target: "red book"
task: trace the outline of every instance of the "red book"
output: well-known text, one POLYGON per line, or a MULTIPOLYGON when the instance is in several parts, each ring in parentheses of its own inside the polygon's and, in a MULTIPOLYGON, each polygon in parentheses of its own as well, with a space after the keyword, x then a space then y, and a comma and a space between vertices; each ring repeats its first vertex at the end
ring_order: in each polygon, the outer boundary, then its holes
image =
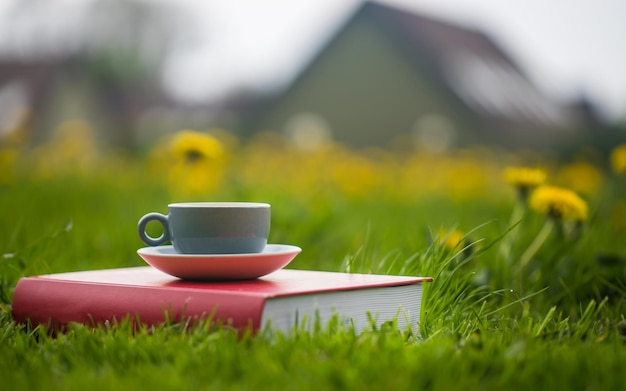
POLYGON ((420 317, 423 283, 432 278, 311 271, 283 269, 254 280, 222 282, 201 282, 181 280, 150 267, 126 268, 65 273, 28 277, 19 280, 14 293, 12 312, 16 321, 50 325, 54 328, 60 328, 73 321, 92 325, 122 319, 128 316, 150 326, 168 320, 177 322, 192 318, 211 317, 240 329, 250 327, 254 332, 267 325, 287 332, 296 325, 300 326, 307 321, 309 328, 316 318, 325 323, 336 313, 341 321, 353 324, 358 332, 369 325, 371 315, 379 324, 396 318, 399 326, 405 328, 410 325, 416 332, 420 317))

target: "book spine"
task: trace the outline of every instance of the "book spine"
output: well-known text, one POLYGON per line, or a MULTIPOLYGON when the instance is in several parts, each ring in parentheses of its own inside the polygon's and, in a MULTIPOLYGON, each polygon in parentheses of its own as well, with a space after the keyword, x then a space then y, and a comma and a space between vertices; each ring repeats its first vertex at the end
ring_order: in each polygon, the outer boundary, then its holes
POLYGON ((242 294, 235 292, 215 292, 204 290, 189 290, 153 287, 144 287, 58 281, 34 277, 21 279, 17 284, 11 311, 16 322, 48 325, 54 329, 63 329, 68 323, 76 322, 94 326, 105 322, 120 321, 128 317, 132 321, 147 325, 153 325, 165 322, 179 322, 194 318, 203 319, 211 317, 213 321, 223 322, 239 329, 250 328, 253 332, 259 329, 265 298, 258 296, 242 294))

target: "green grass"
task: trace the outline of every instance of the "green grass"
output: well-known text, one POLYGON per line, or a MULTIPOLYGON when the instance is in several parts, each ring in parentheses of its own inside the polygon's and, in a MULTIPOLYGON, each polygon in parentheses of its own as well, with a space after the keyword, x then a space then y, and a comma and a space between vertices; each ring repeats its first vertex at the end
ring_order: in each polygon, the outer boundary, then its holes
POLYGON ((0 188, 0 384, 6 389, 182 389, 416 389, 439 390, 462 389, 574 389, 617 390, 626 384, 626 353, 624 232, 613 228, 614 204, 622 201, 612 193, 604 203, 591 204, 596 212, 579 238, 573 242, 552 234, 524 270, 518 270, 514 262, 528 247, 545 222, 543 217, 528 213, 511 232, 509 224, 514 199, 460 199, 440 197, 401 200, 382 197, 347 197, 337 194, 298 198, 288 193, 256 188, 226 188, 198 198, 267 201, 273 205, 270 242, 296 244, 304 249, 289 267, 298 268, 434 276, 435 282, 426 286, 420 337, 411 336, 388 325, 359 334, 332 322, 311 333, 296 332, 288 337, 267 329, 258 336, 239 336, 233 331, 205 323, 192 329, 176 323, 151 329, 133 330, 127 323, 106 325, 94 330, 75 324, 64 334, 50 336, 43 327, 29 328, 11 321, 10 308, 14 286, 21 276, 65 271, 144 265, 135 252, 142 245, 135 231, 138 218, 149 211, 164 211, 171 198, 166 188, 138 174, 128 181, 122 172, 104 177, 64 177, 48 180, 21 179, 0 188), (462 245, 449 249, 432 238, 440 227, 462 230, 467 235, 462 245))

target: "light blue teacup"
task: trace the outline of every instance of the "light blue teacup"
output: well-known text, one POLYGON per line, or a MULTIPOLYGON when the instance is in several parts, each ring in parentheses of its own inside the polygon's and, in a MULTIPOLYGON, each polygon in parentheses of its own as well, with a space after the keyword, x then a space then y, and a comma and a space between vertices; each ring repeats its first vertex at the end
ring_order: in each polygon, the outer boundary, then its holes
POLYGON ((188 203, 176 203, 168 205, 169 215, 153 212, 145 215, 138 221, 138 233, 143 242, 149 246, 158 246, 172 241, 175 252, 183 254, 228 254, 259 253, 263 251, 267 243, 270 226, 270 205, 265 203, 237 202, 192 202, 188 203), (163 225, 163 234, 157 238, 149 236, 146 232, 146 225, 152 221, 157 221, 163 225))

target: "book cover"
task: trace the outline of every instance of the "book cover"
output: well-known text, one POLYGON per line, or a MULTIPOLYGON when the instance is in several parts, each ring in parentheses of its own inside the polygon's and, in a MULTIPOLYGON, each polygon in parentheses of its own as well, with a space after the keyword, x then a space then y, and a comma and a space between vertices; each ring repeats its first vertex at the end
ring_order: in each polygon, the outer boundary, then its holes
POLYGON ((12 311, 15 321, 45 324, 58 329, 71 322, 78 322, 92 325, 123 319, 128 316, 150 326, 168 320, 176 322, 188 319, 210 317, 240 329, 250 327, 254 332, 267 325, 287 332, 295 326, 302 326, 302 322, 312 322, 316 317, 324 323, 336 314, 341 321, 353 324, 358 332, 368 325, 371 317, 379 324, 396 318, 399 327, 412 327, 415 331, 419 320, 422 297, 422 283, 433 279, 426 277, 412 277, 283 269, 254 280, 211 282, 181 280, 150 267, 125 268, 75 272, 26 277, 19 280, 14 293, 12 311))

